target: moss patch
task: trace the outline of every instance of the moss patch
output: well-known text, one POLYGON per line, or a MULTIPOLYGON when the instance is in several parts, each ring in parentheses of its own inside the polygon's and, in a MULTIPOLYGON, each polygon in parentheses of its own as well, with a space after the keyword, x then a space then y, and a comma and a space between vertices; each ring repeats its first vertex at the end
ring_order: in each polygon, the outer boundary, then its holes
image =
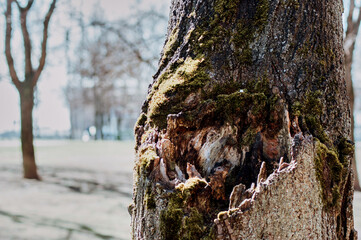
POLYGON ((202 25, 193 31, 191 38, 193 47, 195 54, 211 52, 223 52, 224 46, 230 43, 234 46, 234 54, 241 65, 245 64, 248 65, 252 63, 252 51, 250 47, 250 43, 255 40, 256 35, 264 30, 267 23, 269 8, 269 4, 268 0, 259 0, 254 2, 255 13, 249 13, 250 17, 244 18, 238 14, 240 14, 240 3, 236 0, 217 0, 214 4, 214 14, 212 19, 208 20, 202 25))
POLYGON ((148 210, 154 209, 156 208, 156 204, 155 197, 154 193, 153 193, 151 185, 148 185, 148 186, 145 193, 144 200, 144 204, 148 210))
POLYGON ((343 180, 343 171, 347 170, 344 165, 340 162, 338 152, 332 149, 329 149, 326 145, 322 143, 316 138, 315 144, 315 148, 316 152, 315 161, 316 175, 321 185, 322 191, 322 199, 326 210, 330 210, 335 207, 339 207, 340 201, 340 190, 343 180))
MULTIPOLYGON (((252 61, 252 52, 250 48, 250 43, 255 39, 257 32, 263 31, 264 27, 267 22, 269 7, 267 0, 259 0, 254 3, 252 12, 249 17, 239 16, 240 6, 239 1, 233 0, 217 0, 214 4, 214 12, 211 19, 207 19, 196 28, 189 31, 186 37, 189 41, 192 52, 185 60, 180 59, 162 73, 154 84, 151 92, 148 97, 147 114, 148 122, 162 129, 167 127, 167 115, 178 113, 186 110, 183 102, 189 94, 193 93, 206 86, 210 79, 209 72, 212 72, 211 60, 209 56, 214 55, 216 51, 224 54, 223 47, 231 43, 234 47, 239 64, 250 64, 252 61)), ((163 51, 164 53, 161 61, 161 65, 165 64, 179 45, 179 28, 177 25, 173 30, 168 39, 163 51)), ((258 113, 263 106, 254 109, 254 113, 258 113)), ((262 105, 264 99, 254 98, 262 105)), ((208 94, 204 94, 202 101, 206 100, 208 94)), ((226 83, 223 83, 222 89, 227 89, 226 83)), ((229 61, 225 58, 225 62, 229 61)))
POLYGON ((147 171, 147 173, 154 162, 154 161, 158 156, 154 148, 150 146, 149 147, 142 149, 139 154, 139 158, 138 175, 140 171, 147 171))
POLYGON ((323 126, 321 122, 321 117, 324 111, 324 107, 322 103, 322 92, 319 90, 315 91, 308 91, 305 95, 302 100, 302 105, 299 101, 295 101, 291 107, 291 112, 293 116, 300 116, 302 120, 301 127, 305 131, 307 131, 317 138, 323 143, 329 146, 333 146, 328 136, 324 130, 323 126))
POLYGON ((147 115, 143 113, 142 112, 140 116, 139 116, 137 121, 135 125, 136 127, 139 126, 144 126, 147 120, 147 115))
POLYGON ((148 97, 149 102, 148 109, 148 117, 152 123, 161 128, 166 128, 167 115, 180 112, 183 108, 182 104, 185 98, 191 93, 205 85, 210 79, 205 70, 206 69, 203 57, 194 59, 189 57, 175 69, 168 70, 160 76, 157 82, 153 86, 152 91, 148 97))
POLYGON ((175 26, 168 38, 163 48, 163 53, 162 57, 160 61, 160 68, 164 67, 169 61, 171 57, 172 57, 179 45, 179 25, 175 26))
POLYGON ((204 221, 204 215, 195 207, 189 206, 189 201, 193 196, 193 195, 198 193, 200 189, 204 188, 207 184, 207 182, 198 178, 192 178, 181 184, 177 186, 174 192, 170 193, 169 198, 168 205, 166 209, 161 213, 160 218, 160 228, 162 235, 163 239, 182 239, 197 240, 209 234, 209 229, 205 226, 204 221))

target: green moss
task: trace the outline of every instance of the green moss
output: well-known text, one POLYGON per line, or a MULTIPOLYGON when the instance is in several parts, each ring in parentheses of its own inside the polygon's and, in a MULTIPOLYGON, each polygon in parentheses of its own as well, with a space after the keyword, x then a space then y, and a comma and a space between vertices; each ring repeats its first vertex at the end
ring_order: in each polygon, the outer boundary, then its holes
POLYGON ((274 104, 275 97, 270 95, 269 83, 267 77, 263 77, 255 81, 251 81, 252 83, 247 87, 246 91, 238 91, 228 94, 219 94, 216 99, 217 105, 217 113, 222 116, 223 116, 225 120, 232 122, 234 117, 239 118, 241 114, 246 118, 249 111, 255 116, 259 117, 267 113, 274 104))
POLYGON ((221 114, 226 120, 231 121, 232 121, 233 116, 243 113, 244 114, 246 114, 252 101, 252 95, 247 93, 241 92, 233 92, 235 93, 227 94, 222 94, 218 95, 216 102, 217 104, 217 113, 221 114))
POLYGON ((302 113, 303 106, 302 105, 299 101, 295 101, 292 106, 291 109, 291 113, 292 111, 293 116, 300 116, 302 113))
MULTIPOLYGON (((167 124, 167 116, 184 110, 183 102, 189 94, 203 88, 208 83, 210 79, 208 71, 212 69, 208 55, 217 52, 223 53, 224 44, 228 44, 229 42, 235 46, 235 54, 240 64, 252 64, 252 51, 249 44, 255 39, 256 31, 262 31, 267 21, 269 8, 268 0, 260 0, 255 3, 255 14, 249 18, 239 18, 238 14, 239 10, 239 1, 235 0, 216 0, 214 6, 214 15, 194 30, 188 32, 186 37, 189 41, 195 57, 189 57, 182 62, 177 62, 164 71, 155 84, 148 98, 147 112, 148 122, 160 128, 166 128, 167 124)), ((179 28, 175 27, 169 37, 163 51, 162 65, 172 55, 179 44, 179 28)), ((257 115, 263 107, 264 96, 254 96, 254 101, 258 102, 262 105, 253 109, 257 115)), ((228 88, 225 85, 223 89, 228 88)))
POLYGON ((253 105, 251 111, 253 115, 257 116, 261 116, 267 112, 265 112, 267 105, 268 104, 269 104, 267 96, 263 93, 256 93, 252 95, 252 99, 253 105))
POLYGON ((189 56, 183 63, 182 61, 176 69, 169 70, 162 74, 153 86, 152 91, 148 97, 149 104, 148 107, 148 119, 150 119, 152 123, 161 128, 165 128, 167 123, 167 115, 180 112, 183 108, 182 103, 188 95, 205 85, 205 83, 209 81, 209 77, 205 70, 205 63, 202 65, 205 59, 199 58, 194 59, 189 56))
POLYGON ((167 209, 161 212, 160 219, 160 228, 162 235, 163 239, 200 239, 208 234, 209 229, 204 225, 204 216, 197 208, 188 206, 188 201, 193 195, 198 193, 199 189, 203 188, 207 185, 207 181, 197 178, 191 178, 186 181, 186 183, 179 184, 174 191, 175 192, 170 193, 169 198, 167 209))
POLYGON ((203 179, 202 179, 195 177, 196 178, 191 178, 186 181, 185 183, 180 183, 182 184, 177 185, 176 189, 182 193, 183 195, 185 192, 189 192, 188 193, 193 191, 197 188, 202 188, 206 186, 207 184, 207 182, 203 179))
POLYGON ((342 138, 339 143, 339 146, 338 146, 340 154, 345 155, 350 155, 354 153, 355 148, 354 143, 351 143, 353 142, 347 140, 346 138, 342 138))
POLYGON ((195 30, 191 36, 194 54, 214 52, 224 52, 224 44, 231 43, 234 47, 234 54, 241 65, 248 65, 252 63, 252 51, 249 44, 255 39, 257 33, 263 31, 268 19, 269 8, 269 4, 268 0, 259 0, 255 2, 255 11, 254 16, 250 16, 249 18, 239 18, 238 14, 240 5, 238 0, 217 0, 214 4, 214 16, 195 30))
POLYGON ((194 207, 190 209, 190 213, 186 216, 183 219, 182 224, 183 226, 181 230, 181 239, 188 240, 197 240, 201 238, 204 234, 205 227, 204 224, 203 215, 194 207))
POLYGON ((300 6, 299 0, 281 0, 279 4, 284 8, 292 8, 296 10, 298 10, 300 6))
POLYGON ((258 3, 256 9, 255 20, 255 25, 258 29, 259 32, 263 31, 265 26, 267 22, 269 9, 269 0, 258 0, 258 3))
POLYGON ((321 186, 322 190, 322 199, 326 210, 330 210, 335 207, 339 207, 340 191, 341 186, 344 167, 339 160, 338 154, 335 150, 329 149, 326 145, 321 143, 317 138, 315 142, 316 152, 315 161, 316 175, 321 186))
POLYGON ((234 34, 232 34, 230 42, 234 44, 235 48, 235 50, 234 54, 237 58, 240 64, 244 64, 248 65, 252 63, 252 51, 250 47, 250 43, 254 38, 254 32, 252 28, 247 25, 247 23, 238 22, 235 29, 236 30, 234 34))
POLYGON ((250 146, 255 141, 257 134, 257 130, 251 127, 247 128, 246 132, 242 135, 242 139, 241 144, 244 146, 250 146))
POLYGON ((141 150, 139 154, 139 161, 140 167, 139 165, 140 170, 144 170, 148 171, 153 163, 154 163, 154 161, 158 156, 154 148, 152 147, 148 147, 146 148, 141 150))
POLYGON ((308 128, 314 137, 317 137, 323 143, 330 143, 330 141, 328 137, 323 128, 319 118, 316 114, 316 116, 309 114, 308 113, 305 117, 306 123, 308 128))
POLYGON ((154 194, 149 194, 151 195, 146 195, 145 198, 145 205, 147 209, 154 209, 156 208, 156 204, 154 196, 154 194))
POLYGON ((212 240, 216 239, 217 235, 217 231, 215 227, 216 226, 212 226, 212 227, 209 232, 207 236, 202 237, 201 240, 212 240))
POLYGON ((354 153, 355 147, 353 142, 349 141, 345 138, 342 138, 339 142, 338 146, 339 158, 340 162, 342 163, 344 167, 348 167, 350 164, 350 162, 348 156, 352 156, 354 153))
POLYGON ((163 239, 168 240, 178 239, 179 233, 179 229, 180 229, 182 225, 182 221, 184 214, 183 209, 181 208, 176 208, 171 205, 168 205, 168 210, 166 211, 161 213, 160 218, 160 231, 161 229, 163 239))
POLYGON ((144 200, 144 204, 148 210, 154 209, 156 208, 156 204, 155 197, 154 193, 153 193, 151 185, 148 185, 148 186, 145 193, 144 200))
POLYGON ((333 145, 332 144, 328 136, 324 130, 321 121, 321 117, 323 113, 323 105, 321 101, 322 93, 318 90, 313 92, 309 91, 306 93, 303 99, 303 104, 297 101, 292 104, 291 110, 293 116, 304 116, 304 126, 305 130, 309 131, 313 136, 318 138, 321 142, 329 145, 333 145))
POLYGON ((320 90, 318 90, 314 92, 307 92, 306 95, 304 105, 304 112, 308 113, 312 113, 315 115, 319 116, 322 114, 323 110, 323 108, 320 97, 322 96, 322 94, 320 90))
POLYGON ((215 12, 215 18, 214 20, 220 21, 224 23, 232 21, 235 17, 237 13, 239 1, 235 0, 218 0, 216 1, 215 2, 214 8, 215 12))
POLYGON ((160 62, 160 68, 166 65, 169 61, 178 47, 180 43, 179 42, 179 25, 175 26, 167 40, 167 41, 163 48, 163 53, 162 58, 160 62))
POLYGON ((270 83, 268 78, 267 75, 263 75, 263 76, 257 79, 247 82, 246 90, 250 93, 262 93, 268 96, 271 95, 270 83))
POLYGON ((140 116, 139 116, 137 121, 135 125, 136 127, 139 126, 144 126, 147 120, 147 115, 143 113, 142 112, 140 116))

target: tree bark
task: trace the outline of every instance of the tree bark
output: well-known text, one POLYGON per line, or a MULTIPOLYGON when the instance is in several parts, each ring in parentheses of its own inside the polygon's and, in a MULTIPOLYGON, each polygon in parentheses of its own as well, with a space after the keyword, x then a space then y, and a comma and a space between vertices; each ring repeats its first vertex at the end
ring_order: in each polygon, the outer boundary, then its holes
MULTIPOLYGON (((350 99, 351 121, 351 127, 352 131, 351 140, 354 141, 354 92, 352 80, 352 70, 353 54, 355 47, 356 40, 358 33, 361 20, 361 7, 359 10, 357 19, 355 21, 353 18, 355 7, 355 0, 350 0, 349 13, 348 13, 346 34, 344 39, 345 59, 345 78, 347 89, 347 94, 350 99)), ((361 191, 357 169, 356 158, 354 157, 351 164, 353 172, 355 176, 354 186, 354 190, 361 191)))
POLYGON ((34 103, 34 94, 32 86, 26 86, 26 83, 31 83, 31 81, 26 81, 23 85, 19 92, 20 96, 21 120, 21 138, 23 161, 23 172, 24 178, 41 180, 37 172, 37 167, 35 162, 35 158, 33 142, 33 124, 32 115, 34 103))
POLYGON ((129 209, 132 216, 132 232, 135 239, 357 239, 357 234, 353 227, 353 177, 350 164, 353 158, 353 144, 351 140, 351 119, 344 77, 344 52, 342 46, 342 1, 319 1, 221 0, 203 1, 173 0, 171 10, 166 43, 163 50, 158 70, 135 128, 137 157, 135 161, 133 203, 129 209))

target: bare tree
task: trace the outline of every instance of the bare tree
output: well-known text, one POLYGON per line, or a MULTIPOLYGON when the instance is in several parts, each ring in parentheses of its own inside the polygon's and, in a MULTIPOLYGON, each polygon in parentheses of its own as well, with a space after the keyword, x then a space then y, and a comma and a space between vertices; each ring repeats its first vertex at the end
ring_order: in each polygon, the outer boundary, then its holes
POLYGON ((304 1, 241 0, 224 1, 220 0, 197 1, 172 0, 167 36, 158 70, 135 129, 137 156, 134 171, 133 205, 129 208, 132 215, 132 232, 135 239, 358 239, 353 224, 353 178, 351 167, 354 149, 351 139, 351 120, 344 76, 344 52, 342 44, 342 1, 304 1))
MULTIPOLYGON (((346 34, 344 39, 345 59, 345 76, 347 89, 347 93, 350 99, 351 116, 352 138, 354 142, 354 115, 353 117, 354 109, 354 92, 352 80, 352 71, 353 55, 355 47, 356 40, 359 30, 361 19, 361 8, 358 9, 358 13, 357 18, 354 18, 355 6, 355 0, 350 0, 348 16, 347 17, 347 25, 346 34)), ((352 168, 355 176, 355 180, 354 185, 355 190, 361 191, 361 188, 358 175, 357 170, 356 158, 354 158, 352 164, 352 168)))
POLYGON ((23 160, 24 176, 25 178, 34 179, 40 179, 37 170, 35 159, 33 141, 33 120, 32 115, 34 104, 34 90, 45 65, 47 51, 48 29, 50 20, 56 5, 56 0, 52 1, 43 21, 43 25, 41 49, 41 54, 39 60, 38 66, 34 69, 32 59, 32 45, 28 27, 27 18, 29 12, 35 0, 29 0, 24 8, 22 7, 18 0, 7 0, 7 5, 5 14, 6 22, 5 52, 11 79, 18 91, 20 96, 21 129, 21 140, 23 160), (16 4, 19 11, 20 23, 24 46, 24 77, 21 81, 16 70, 12 53, 11 43, 12 35, 12 19, 13 15, 12 10, 13 4, 16 4))
POLYGON ((112 22, 105 20, 98 16, 93 16, 90 20, 90 24, 85 24, 83 19, 79 19, 79 25, 82 30, 83 37, 77 50, 78 54, 77 58, 73 61, 71 74, 79 80, 69 82, 66 94, 70 105, 74 106, 78 104, 86 106, 92 105, 94 109, 94 124, 97 130, 96 135, 97 140, 103 138, 102 130, 104 123, 104 117, 108 116, 111 110, 117 109, 118 123, 119 124, 123 115, 127 114, 130 109, 135 107, 133 103, 138 103, 139 107, 145 96, 145 90, 150 82, 147 81, 146 73, 154 72, 159 53, 156 49, 160 48, 161 44, 162 34, 157 30, 153 30, 155 26, 161 25, 165 23, 165 18, 153 11, 141 12, 126 19, 122 19, 112 22), (137 91, 131 91, 129 85, 136 86, 137 91), (75 92, 82 92, 83 97, 79 98, 79 94, 71 94, 75 92))

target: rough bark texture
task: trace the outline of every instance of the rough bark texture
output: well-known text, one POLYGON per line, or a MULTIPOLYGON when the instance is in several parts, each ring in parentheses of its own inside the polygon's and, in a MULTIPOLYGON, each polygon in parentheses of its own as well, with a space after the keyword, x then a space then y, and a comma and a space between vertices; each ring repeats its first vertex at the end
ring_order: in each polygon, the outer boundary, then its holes
MULTIPOLYGON (((352 70, 353 54, 361 20, 361 8, 359 8, 357 20, 354 19, 355 5, 355 0, 350 0, 349 10, 347 20, 347 26, 346 33, 344 41, 345 59, 345 78, 347 89, 347 93, 350 99, 351 121, 352 137, 352 141, 354 141, 354 115, 353 117, 354 109, 354 92, 352 80, 352 70)), ((351 165, 355 176, 354 187, 356 191, 361 191, 361 187, 359 181, 357 170, 356 158, 354 157, 351 165)))
POLYGON ((173 0, 167 37, 159 67, 135 129, 137 158, 135 163, 133 203, 129 209, 132 215, 133 239, 358 239, 353 226, 353 178, 350 165, 353 155, 350 114, 344 77, 344 54, 342 46, 342 24, 341 19, 342 1, 318 1, 220 0, 207 1, 199 0, 173 0))

